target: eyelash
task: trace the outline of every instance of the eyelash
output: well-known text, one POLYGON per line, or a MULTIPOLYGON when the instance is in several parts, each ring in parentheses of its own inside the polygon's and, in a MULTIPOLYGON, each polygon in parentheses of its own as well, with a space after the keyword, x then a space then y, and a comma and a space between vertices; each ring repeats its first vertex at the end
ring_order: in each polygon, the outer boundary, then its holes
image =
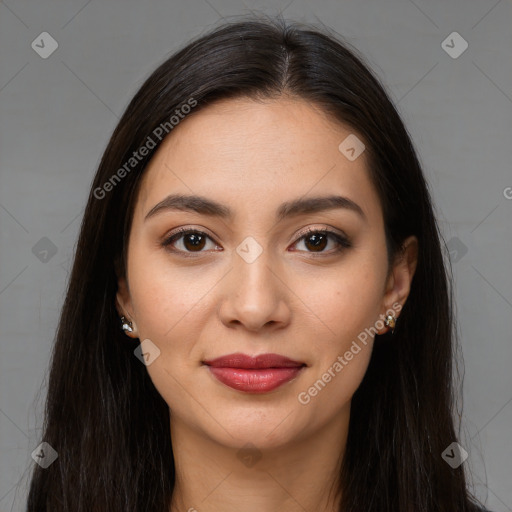
MULTIPOLYGON (((309 228, 300 235, 294 245, 304 239, 313 234, 325 234, 331 236, 338 244, 338 248, 329 252, 324 252, 316 253, 307 251, 314 257, 331 256, 351 247, 353 247, 349 239, 328 228, 321 229, 309 228)), ((197 234, 213 240, 207 233, 199 230, 187 228, 180 228, 162 242, 162 246, 173 253, 184 255, 187 255, 183 257, 195 257, 195 254, 200 254, 206 251, 198 251, 197 253, 173 249, 169 248, 173 243, 188 234, 197 234)))

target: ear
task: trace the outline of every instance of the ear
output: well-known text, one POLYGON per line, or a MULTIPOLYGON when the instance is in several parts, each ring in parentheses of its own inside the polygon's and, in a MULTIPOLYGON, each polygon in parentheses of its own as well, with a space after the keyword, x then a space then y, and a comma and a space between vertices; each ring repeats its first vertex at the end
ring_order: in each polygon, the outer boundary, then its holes
MULTIPOLYGON (((395 259, 387 280, 383 302, 383 307, 385 311, 391 310, 400 311, 404 305, 409 295, 412 281, 417 266, 418 256, 418 239, 414 236, 410 236, 403 242, 402 247, 395 259)), ((388 331, 390 327, 386 327, 377 333, 382 334, 388 331)))
POLYGON ((135 321, 135 317, 133 313, 133 309, 128 284, 125 277, 118 277, 118 290, 116 294, 116 308, 120 317, 124 316, 127 320, 132 322, 132 332, 125 331, 125 334, 133 338, 138 338, 138 335, 135 321))

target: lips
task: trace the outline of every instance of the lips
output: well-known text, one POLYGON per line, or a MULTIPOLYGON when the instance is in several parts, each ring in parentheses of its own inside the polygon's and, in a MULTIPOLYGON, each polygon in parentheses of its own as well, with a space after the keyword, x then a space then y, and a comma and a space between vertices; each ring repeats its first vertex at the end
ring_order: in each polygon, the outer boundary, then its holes
POLYGON ((249 393, 264 393, 275 389, 296 377, 308 365, 277 354, 264 354, 254 357, 239 353, 237 353, 202 362, 207 366, 214 377, 225 385, 237 390, 249 393))

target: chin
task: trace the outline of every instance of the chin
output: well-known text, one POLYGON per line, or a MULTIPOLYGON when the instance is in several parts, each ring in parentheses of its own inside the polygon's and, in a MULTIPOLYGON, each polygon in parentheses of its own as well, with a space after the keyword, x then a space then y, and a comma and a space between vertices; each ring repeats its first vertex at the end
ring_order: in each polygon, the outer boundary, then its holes
POLYGON ((226 446, 237 449, 249 443, 262 450, 279 448, 301 437, 305 426, 297 417, 297 411, 293 411, 291 406, 285 407, 271 404, 267 402, 264 407, 254 405, 250 407, 232 407, 228 409, 216 408, 216 418, 222 418, 221 426, 215 422, 215 430, 209 432, 210 437, 215 437, 218 442, 226 446))

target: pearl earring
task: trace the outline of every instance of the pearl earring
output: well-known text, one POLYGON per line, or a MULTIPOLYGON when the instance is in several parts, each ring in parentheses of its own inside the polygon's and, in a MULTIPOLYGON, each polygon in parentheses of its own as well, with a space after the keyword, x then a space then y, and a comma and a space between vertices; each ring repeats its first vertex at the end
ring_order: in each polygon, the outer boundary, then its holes
POLYGON ((121 316, 121 327, 123 331, 128 332, 133 332, 133 326, 132 322, 127 320, 124 316, 121 316))

